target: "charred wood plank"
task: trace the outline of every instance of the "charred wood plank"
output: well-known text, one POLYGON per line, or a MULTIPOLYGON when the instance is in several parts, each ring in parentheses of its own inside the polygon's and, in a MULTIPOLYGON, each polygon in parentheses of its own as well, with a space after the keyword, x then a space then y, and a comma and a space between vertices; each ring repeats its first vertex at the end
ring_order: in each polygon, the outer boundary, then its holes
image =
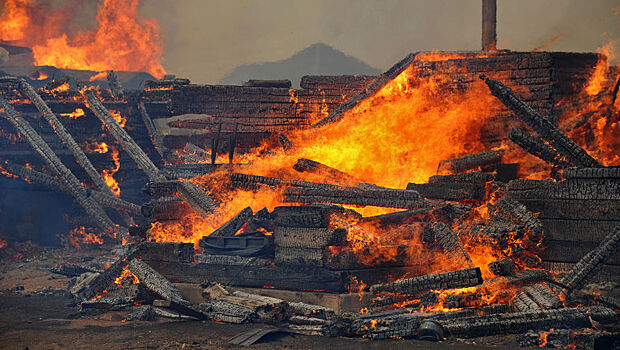
POLYGON ((512 90, 504 85, 500 82, 485 77, 481 74, 481 79, 483 79, 491 91, 491 93, 509 108, 514 111, 517 116, 553 146, 556 150, 567 158, 572 163, 580 167, 602 167, 602 165, 588 154, 585 150, 571 140, 549 121, 516 96, 512 90))
POLYGON ((465 200, 483 200, 486 194, 486 190, 484 184, 464 183, 453 183, 446 182, 442 183, 431 183, 421 184, 409 183, 407 186, 407 190, 413 190, 419 192, 424 198, 440 199, 456 201, 465 200))
POLYGON ((291 88, 292 84, 290 80, 286 79, 278 80, 265 80, 251 79, 245 82, 244 82, 243 86, 252 87, 278 88, 291 88))
POLYGON ((362 222, 375 222, 383 226, 390 226, 408 224, 414 222, 431 222, 434 220, 440 220, 446 222, 453 222, 465 216, 471 210, 470 206, 453 203, 440 206, 401 211, 393 213, 385 214, 369 217, 362 218, 362 222))
POLYGON ((159 181, 151 182, 147 183, 143 189, 143 192, 149 195, 156 197, 169 197, 177 195, 178 180, 169 180, 167 181, 159 181))
POLYGON ((165 175, 167 179, 172 180, 181 178, 188 179, 210 173, 219 167, 221 165, 214 165, 207 163, 196 163, 194 164, 174 164, 166 166, 161 169, 161 173, 165 175))
POLYGON ((434 244, 438 245, 443 253, 447 255, 450 260, 458 266, 465 268, 473 268, 474 264, 463 244, 459 239, 455 232, 447 225, 441 222, 435 222, 429 229, 432 233, 434 237, 434 244))
POLYGON ((220 300, 212 300, 201 304, 198 307, 201 313, 208 317, 208 318, 225 322, 238 324, 252 322, 258 319, 257 315, 254 311, 247 307, 220 300))
POLYGON ((415 53, 411 53, 404 58, 378 77, 371 83, 341 105, 329 115, 312 126, 312 128, 320 127, 330 123, 336 122, 343 118, 345 113, 353 108, 365 99, 374 94, 378 91, 390 81, 399 75, 413 63, 417 54, 415 53))
POLYGON ((156 150, 163 159, 168 150, 165 146, 163 140, 163 136, 159 130, 155 126, 152 120, 147 111, 143 101, 138 102, 138 109, 143 122, 147 130, 151 137, 152 142, 156 150))
POLYGON ((542 160, 555 166, 561 169, 563 169, 571 166, 572 165, 553 149, 547 145, 540 139, 531 135, 525 131, 517 127, 510 129, 509 138, 526 151, 542 160))
POLYGON ((287 136, 283 132, 279 132, 278 137, 281 147, 282 145, 283 150, 285 153, 293 146, 292 143, 287 136))
POLYGON ((231 219, 210 234, 209 236, 214 237, 229 237, 234 235, 254 214, 251 207, 246 207, 237 214, 231 219))
POLYGON ((498 200, 495 204, 489 206, 490 211, 489 213, 492 218, 502 219, 516 224, 521 225, 535 236, 530 237, 535 240, 543 236, 543 225, 537 217, 522 204, 505 196, 498 200))
POLYGON ((197 213, 204 218, 209 217, 212 212, 214 211, 217 206, 209 196, 201 189, 193 183, 188 181, 178 181, 177 192, 178 196, 182 199, 197 213))
POLYGON ((4 97, 0 97, 0 105, 5 110, 1 115, 12 124, 28 142, 35 152, 37 152, 47 165, 65 185, 68 191, 93 219, 99 228, 103 231, 112 232, 116 226, 108 216, 100 205, 92 199, 87 197, 87 192, 80 182, 70 169, 65 166, 49 146, 25 119, 21 118, 4 97))
POLYGON ((567 295, 573 290, 581 287, 596 270, 602 267, 603 263, 611 257, 616 251, 620 243, 620 224, 601 242, 599 246, 584 256, 560 282, 567 288, 563 293, 567 295))
POLYGON ((302 187, 321 188, 335 188, 335 185, 309 182, 300 180, 293 180, 276 178, 256 175, 252 175, 237 173, 233 173, 231 176, 231 187, 248 190, 258 190, 262 185, 273 186, 271 187, 282 186, 302 187))
POLYGON ((474 171, 475 172, 462 173, 450 175, 434 175, 429 178, 428 183, 436 184, 441 183, 468 183, 483 184, 494 180, 494 176, 489 173, 474 171))
POLYGON ((504 152, 503 148, 497 150, 493 150, 467 155, 462 157, 439 161, 438 172, 445 172, 460 173, 465 171, 500 163, 504 152))
POLYGON ((495 261, 488 264, 489 270, 494 274, 498 276, 506 276, 513 275, 515 271, 515 262, 511 259, 506 258, 499 260, 495 261))
POLYGON ((427 206, 428 202, 422 199, 417 191, 392 189, 370 189, 348 188, 286 188, 284 191, 284 202, 297 203, 328 203, 386 207, 408 209, 419 208, 427 206))
POLYGON ((337 214, 344 216, 351 216, 359 220, 362 216, 355 212, 336 205, 318 205, 298 206, 281 206, 274 208, 271 216, 276 226, 283 227, 319 228, 327 228, 329 224, 331 215, 337 214))
POLYGON ((156 200, 149 201, 141 206, 141 213, 147 218, 160 221, 165 220, 178 220, 183 218, 190 214, 192 210, 185 202, 176 197, 161 197, 156 200))
POLYGON ((380 188, 379 186, 359 181, 352 176, 346 173, 318 162, 309 159, 299 158, 293 168, 293 169, 299 172, 308 172, 324 176, 337 183, 343 185, 353 186, 361 188, 374 189, 380 188))
POLYGON ((346 245, 346 238, 347 232, 343 229, 317 228, 295 227, 277 227, 274 233, 274 240, 275 244, 281 247, 306 248, 324 248, 328 246, 342 246, 346 245))
POLYGON ((390 292, 404 294, 419 294, 434 289, 447 289, 469 287, 478 285, 483 282, 480 269, 476 267, 461 270, 453 271, 431 275, 420 276, 386 284, 377 284, 370 287, 370 292, 390 292))
POLYGON ((562 174, 563 177, 567 179, 600 179, 604 178, 615 179, 620 179, 620 167, 602 167, 600 168, 574 168, 566 169, 562 174))

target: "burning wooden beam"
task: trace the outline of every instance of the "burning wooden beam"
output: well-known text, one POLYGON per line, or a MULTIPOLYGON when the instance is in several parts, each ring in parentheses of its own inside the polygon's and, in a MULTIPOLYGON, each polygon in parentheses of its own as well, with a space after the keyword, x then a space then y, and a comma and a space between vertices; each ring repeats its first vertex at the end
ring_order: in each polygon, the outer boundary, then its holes
POLYGON ((460 173, 465 171, 500 163, 505 150, 501 149, 493 150, 467 155, 462 157, 439 161, 438 172, 445 172, 460 173))
POLYGON ((299 172, 308 172, 321 175, 332 181, 342 185, 347 185, 361 188, 376 189, 381 187, 372 184, 363 182, 346 173, 310 159, 300 158, 293 167, 293 169, 299 172))
POLYGON ((504 105, 512 110, 518 117, 535 131, 561 154, 578 167, 602 167, 602 165, 588 154, 585 150, 575 143, 563 133, 548 120, 537 112, 516 96, 514 92, 499 81, 493 80, 481 75, 480 78, 484 80, 493 95, 497 97, 504 105))
POLYGON ((494 180, 494 176, 489 173, 474 171, 475 172, 462 173, 450 175, 434 175, 429 178, 428 183, 468 183, 483 184, 494 180))
POLYGON ((426 275, 405 279, 395 282, 384 284, 377 284, 370 287, 370 292, 387 292, 405 294, 419 294, 434 289, 441 290, 446 289, 470 287, 483 283, 480 268, 469 268, 461 270, 447 272, 431 275, 426 275))
POLYGON ((369 85, 342 104, 327 116, 312 126, 312 128, 320 127, 330 123, 336 122, 343 118, 346 112, 350 110, 360 103, 363 100, 374 94, 389 82, 402 73, 414 61, 417 54, 415 53, 411 53, 382 74, 369 85))
POLYGON ((459 239, 455 232, 447 225, 441 222, 436 222, 428 229, 434 237, 433 243, 439 246, 442 252, 447 255, 451 262, 455 263, 458 266, 464 268, 473 268, 474 264, 463 244, 459 239))
POLYGON ((327 203, 385 207, 407 209, 420 208, 429 205, 416 191, 409 190, 387 189, 375 189, 343 188, 286 188, 284 191, 284 202, 295 203, 327 203))
POLYGON ((191 211, 191 208, 182 200, 176 197, 161 197, 156 200, 153 200, 143 204, 141 208, 141 213, 147 218, 160 221, 165 220, 176 220, 181 219, 188 215, 191 211))
POLYGON ((92 218, 100 229, 105 232, 113 232, 116 226, 97 202, 87 196, 86 190, 72 172, 61 161, 49 146, 25 119, 21 118, 9 103, 2 97, 0 97, 0 105, 4 110, 2 116, 10 122, 22 135, 31 146, 41 157, 45 161, 48 166, 66 186, 66 188, 69 192, 92 218))
MULTIPOLYGON (((109 132, 132 158, 140 168, 144 171, 151 181, 165 181, 166 179, 155 165, 139 146, 135 142, 131 137, 110 114, 96 96, 92 90, 86 90, 84 93, 88 106, 101 121, 109 132)), ((214 210, 216 206, 212 199, 203 191, 194 184, 187 181, 182 181, 177 187, 178 195, 184 200, 202 217, 208 217, 214 210)))
POLYGON ((442 183, 427 183, 423 184, 409 183, 407 186, 407 190, 414 190, 420 193, 425 198, 449 200, 450 201, 473 200, 483 200, 486 194, 486 190, 484 184, 448 182, 444 182, 442 183))
POLYGON ((228 237, 232 236, 246 223, 251 219, 254 213, 250 207, 246 207, 237 214, 231 219, 210 234, 209 236, 214 237, 228 237))
POLYGON ((509 138, 526 151, 542 160, 559 168, 562 169, 572 166, 556 151, 547 145, 540 139, 517 127, 510 129, 509 138))
POLYGON ((310 182, 299 180, 292 180, 255 175, 251 175, 238 173, 233 173, 231 176, 231 184, 232 188, 236 188, 248 190, 258 190, 262 185, 273 186, 271 187, 283 186, 317 188, 335 188, 337 185, 310 182))

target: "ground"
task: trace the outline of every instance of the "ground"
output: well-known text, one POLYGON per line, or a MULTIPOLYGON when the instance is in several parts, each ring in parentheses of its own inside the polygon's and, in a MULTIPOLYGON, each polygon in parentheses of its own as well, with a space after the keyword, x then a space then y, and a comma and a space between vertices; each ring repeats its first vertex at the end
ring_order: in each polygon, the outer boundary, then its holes
MULTIPOLYGON (((80 313, 65 291, 70 278, 49 272, 49 269, 58 263, 93 253, 46 248, 23 251, 17 257, 5 254, 3 263, 0 267, 0 349, 199 349, 230 349, 238 347, 227 343, 231 337, 260 325, 254 324, 238 325, 209 321, 192 321, 161 319, 153 322, 143 321, 122 321, 129 311, 94 311, 87 313, 80 313)), ((518 348, 513 336, 480 338, 469 340, 448 340, 440 343, 409 340, 370 341, 363 339, 337 338, 283 334, 274 334, 253 345, 254 349, 442 349, 518 348)))

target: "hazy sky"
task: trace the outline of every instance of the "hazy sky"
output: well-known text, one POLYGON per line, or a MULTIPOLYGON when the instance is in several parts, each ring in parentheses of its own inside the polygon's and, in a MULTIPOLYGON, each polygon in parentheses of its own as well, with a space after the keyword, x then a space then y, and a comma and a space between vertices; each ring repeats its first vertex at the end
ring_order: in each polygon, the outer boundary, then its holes
MULTIPOLYGON (((170 72, 198 83, 215 83, 239 65, 284 59, 313 43, 324 42, 383 71, 410 52, 421 50, 478 50, 480 46, 481 0, 175 0, 144 0, 142 14, 159 20, 166 43, 164 67, 170 72)), ((545 43, 553 36, 560 37, 550 45, 549 50, 562 51, 594 51, 605 41, 620 38, 620 0, 498 0, 498 47, 516 50, 530 50, 545 43)))

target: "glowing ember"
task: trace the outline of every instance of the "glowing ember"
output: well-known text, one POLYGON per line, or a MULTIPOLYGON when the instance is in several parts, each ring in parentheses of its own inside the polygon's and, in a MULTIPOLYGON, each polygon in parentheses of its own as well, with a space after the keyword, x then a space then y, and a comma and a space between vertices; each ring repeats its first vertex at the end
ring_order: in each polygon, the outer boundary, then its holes
POLYGON ((82 247, 95 245, 99 245, 103 244, 103 239, 95 234, 86 231, 85 227, 81 226, 82 227, 77 227, 73 229, 69 232, 69 242, 71 246, 77 249, 81 249, 82 247))
POLYGON ((131 284, 136 284, 140 283, 140 282, 137 276, 130 271, 127 267, 124 267, 121 273, 121 275, 114 280, 114 284, 121 286, 122 285, 127 285, 126 281, 131 281, 130 285, 131 284))
POLYGON ((8 244, 9 243, 5 240, 1 238, 0 239, 0 248, 3 248, 7 246, 8 244))
POLYGON ((85 116, 85 113, 83 109, 81 108, 76 108, 74 112, 66 113, 60 113, 61 116, 65 116, 70 118, 75 119, 85 116))
POLYGON ((122 116, 120 112, 115 110, 110 109, 109 111, 113 118, 119 123, 121 127, 124 127, 126 123, 126 118, 122 116))
POLYGON ((159 78, 166 74, 161 62, 163 51, 163 42, 157 21, 143 18, 138 12, 139 0, 109 0, 99 1, 96 19, 97 23, 94 29, 76 31, 74 22, 76 6, 87 6, 87 2, 67 2, 64 6, 31 0, 4 0, 2 6, 2 16, 0 20, 0 39, 6 41, 15 41, 16 44, 31 47, 37 65, 50 65, 55 67, 99 71, 111 70, 126 71, 145 71, 159 78))

